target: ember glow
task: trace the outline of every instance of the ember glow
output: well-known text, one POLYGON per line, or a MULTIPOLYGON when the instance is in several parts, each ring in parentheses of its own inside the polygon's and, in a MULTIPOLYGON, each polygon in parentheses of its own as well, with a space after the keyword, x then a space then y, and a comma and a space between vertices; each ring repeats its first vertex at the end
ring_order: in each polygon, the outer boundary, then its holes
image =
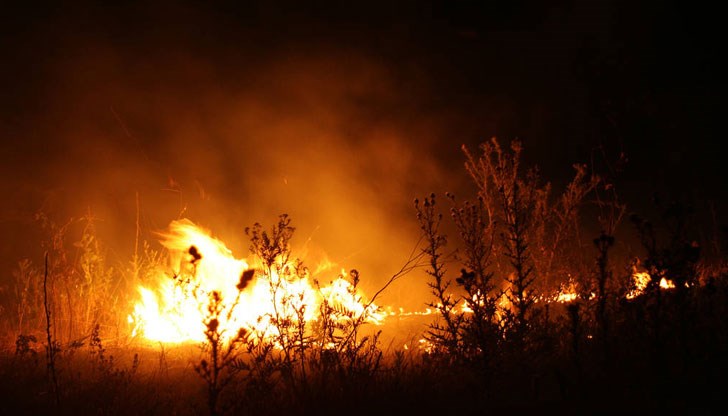
MULTIPOLYGON (((210 295, 216 291, 222 299, 223 310, 233 312, 227 316, 222 316, 219 323, 222 333, 228 337, 233 336, 241 328, 271 337, 276 336, 276 328, 271 321, 276 316, 297 319, 297 311, 302 311, 304 321, 317 321, 323 300, 334 309, 343 308, 350 312, 353 319, 363 318, 370 323, 381 324, 385 314, 373 303, 366 300, 347 279, 344 272, 327 285, 318 285, 310 279, 309 274, 279 276, 274 270, 269 276, 252 262, 236 258, 224 243, 212 237, 210 233, 186 219, 171 222, 169 233, 163 234, 162 244, 169 252, 169 269, 159 271, 155 284, 139 287, 140 298, 128 320, 133 326, 133 336, 139 336, 149 341, 176 343, 204 341, 205 319, 210 295), (243 274, 252 268, 256 270, 254 279, 245 285, 244 290, 238 290, 243 274)), ((285 264, 284 270, 295 270, 295 264, 285 264)), ((337 315, 336 319, 347 319, 337 315)))

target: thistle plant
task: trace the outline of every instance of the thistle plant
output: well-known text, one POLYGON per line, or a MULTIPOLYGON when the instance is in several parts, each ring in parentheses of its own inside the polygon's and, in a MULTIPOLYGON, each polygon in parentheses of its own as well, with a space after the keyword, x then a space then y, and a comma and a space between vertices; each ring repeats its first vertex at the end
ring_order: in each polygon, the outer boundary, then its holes
MULTIPOLYGON (((249 335, 248 330, 242 327, 236 329, 234 334, 228 335, 229 329, 224 328, 221 322, 230 322, 240 305, 240 297, 254 276, 255 271, 251 269, 242 272, 237 284, 236 298, 229 303, 223 298, 221 292, 216 290, 206 293, 200 289, 199 284, 190 288, 196 299, 200 300, 207 295, 203 320, 205 341, 201 345, 203 356, 199 363, 194 365, 195 372, 203 379, 207 386, 207 399, 208 409, 211 415, 217 415, 220 411, 220 395, 233 380, 239 372, 249 368, 240 358, 249 335)), ((195 246, 191 246, 188 252, 191 257, 190 264, 193 273, 190 279, 177 279, 180 284, 191 285, 191 279, 197 272, 197 267, 203 256, 195 246)))
POLYGON ((437 302, 430 302, 429 306, 437 310, 444 323, 436 322, 432 323, 428 332, 428 339, 436 345, 444 348, 451 357, 457 357, 459 353, 460 330, 463 320, 462 315, 456 311, 458 300, 449 290, 452 282, 446 279, 445 254, 443 250, 447 243, 447 237, 439 230, 443 215, 436 210, 436 197, 434 193, 421 202, 416 198, 415 203, 415 209, 424 241, 422 252, 426 257, 429 263, 426 273, 433 279, 427 283, 437 302))

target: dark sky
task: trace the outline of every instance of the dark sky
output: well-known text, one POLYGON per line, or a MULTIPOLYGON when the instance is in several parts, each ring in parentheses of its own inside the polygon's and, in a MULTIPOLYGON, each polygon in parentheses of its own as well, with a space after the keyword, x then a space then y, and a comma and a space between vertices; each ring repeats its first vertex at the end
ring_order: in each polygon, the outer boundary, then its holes
POLYGON ((433 191, 468 192, 460 145, 473 147, 495 135, 504 143, 517 137, 524 142, 526 161, 540 166, 545 178, 560 186, 571 174, 571 163, 614 161, 621 152, 630 160, 615 182, 634 211, 647 211, 652 191, 690 199, 704 212, 712 200, 722 213, 726 179, 718 125, 720 112, 719 13, 707 6, 664 1, 498 1, 494 2, 304 2, 307 6, 276 2, 164 3, 115 6, 84 5, 4 6, 0 32, 0 120, 2 175, 2 270, 9 270, 21 257, 37 257, 39 230, 31 217, 40 208, 61 220, 92 210, 101 221, 103 232, 120 259, 133 244, 137 194, 144 230, 161 230, 175 217, 188 216, 212 229, 241 253, 246 248, 242 228, 256 221, 269 223, 278 213, 290 212, 312 257, 318 249, 346 267, 357 267, 380 280, 395 271, 417 236, 411 199, 433 191))

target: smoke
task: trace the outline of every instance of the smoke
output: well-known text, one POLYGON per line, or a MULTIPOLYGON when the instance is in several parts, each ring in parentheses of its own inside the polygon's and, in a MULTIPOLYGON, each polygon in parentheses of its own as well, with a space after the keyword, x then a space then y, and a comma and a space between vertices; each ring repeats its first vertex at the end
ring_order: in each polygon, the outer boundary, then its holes
MULTIPOLYGON (((0 191, 7 202, 0 204, 1 270, 11 271, 21 258, 43 259, 39 241, 46 237, 32 217, 40 208, 59 221, 92 213, 102 239, 118 262, 129 258, 136 245, 137 230, 152 243, 173 219, 186 217, 211 230, 241 257, 248 254, 244 228, 258 222, 269 227, 280 213, 288 213, 297 229, 294 244, 310 266, 324 259, 361 271, 365 292, 372 293, 405 262, 419 236, 411 200, 430 193, 454 192, 461 199, 472 195, 459 147, 464 143, 470 148, 495 135, 505 142, 517 137, 524 142, 526 165, 539 164, 544 177, 562 186, 572 174, 570 164, 589 162, 595 147, 627 152, 632 162, 624 192, 642 198, 670 144, 643 144, 645 112, 628 103, 599 76, 623 47, 619 37, 631 34, 631 25, 612 23, 610 1, 601 8, 556 6, 548 12, 520 12, 513 8, 459 9, 427 3, 330 5, 317 12, 271 2, 238 5, 198 5, 170 4, 114 6, 84 5, 8 11, 3 27, 10 36, 0 37, 3 53, 0 125, 3 140, 0 191), (625 103, 618 132, 596 104, 605 98, 625 103)), ((428 297, 423 273, 411 274, 389 290, 385 304, 419 308, 428 297)), ((617 86, 626 78, 641 86, 639 66, 611 73, 617 86)), ((689 149, 701 147, 680 137, 679 157, 689 160, 689 149)), ((692 170, 697 178, 710 164, 703 163, 692 170)), ((0 283, 7 288, 12 277, 9 271, 0 283)), ((667 169, 688 179, 684 169, 667 169)), ((636 48, 634 57, 648 56, 636 48)))
MULTIPOLYGON (((279 214, 288 213, 297 229, 293 247, 313 269, 319 261, 330 260, 340 268, 360 270, 365 291, 373 294, 406 261, 417 240, 418 232, 412 206, 413 197, 450 188, 453 183, 444 181, 450 169, 434 146, 444 132, 443 118, 428 110, 430 81, 414 79, 366 52, 319 42, 280 45, 263 53, 259 45, 219 44, 206 38, 191 45, 177 45, 174 37, 129 35, 129 44, 107 37, 69 35, 66 27, 61 38, 52 40, 53 30, 43 31, 34 42, 51 41, 59 50, 41 64, 36 104, 40 106, 17 131, 3 174, 17 179, 4 187, 3 193, 19 203, 4 209, 8 265, 27 255, 38 256, 36 244, 44 235, 27 231, 36 227, 31 215, 40 208, 60 222, 89 213, 95 217, 101 238, 119 262, 131 257, 139 224, 143 238, 151 240, 173 220, 184 216, 202 225, 228 244, 239 258, 248 255, 244 228, 258 221, 269 228, 279 214), (10 243, 21 240, 27 242, 10 250, 10 243)), ((386 301, 419 309, 426 298, 426 286, 419 280, 393 286, 386 301)), ((339 269, 333 269, 327 278, 334 279, 339 269)))

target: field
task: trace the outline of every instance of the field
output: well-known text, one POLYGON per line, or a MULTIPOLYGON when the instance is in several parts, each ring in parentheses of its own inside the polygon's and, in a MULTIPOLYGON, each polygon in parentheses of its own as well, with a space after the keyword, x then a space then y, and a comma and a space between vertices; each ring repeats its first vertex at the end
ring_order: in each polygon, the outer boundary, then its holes
POLYGON ((37 217, 47 234, 43 262, 20 261, 3 305, 3 335, 0 356, 0 414, 368 414, 379 413, 440 414, 560 412, 564 414, 639 413, 664 411, 707 415, 723 398, 728 367, 728 283, 724 256, 692 238, 687 207, 676 202, 658 206, 664 229, 634 215, 630 219, 643 251, 637 258, 610 256, 626 209, 610 182, 577 165, 574 178, 557 196, 530 171, 519 168, 520 143, 502 149, 496 140, 483 144, 479 156, 466 152, 468 171, 479 189, 475 199, 463 203, 448 194, 450 216, 443 216, 440 199, 433 194, 415 202, 413 216, 422 231, 417 247, 377 293, 362 293, 362 276, 355 270, 327 271, 337 277, 324 281, 290 249, 295 229, 286 214, 269 228, 257 223, 244 231, 250 243, 250 256, 239 260, 210 232, 185 219, 173 221, 158 245, 138 240, 132 260, 112 265, 90 215, 58 225, 42 213, 37 217), (405 275, 418 272, 432 293, 421 311, 408 311, 379 303, 380 295, 405 275), (591 239, 581 237, 593 210, 601 231, 591 239))

